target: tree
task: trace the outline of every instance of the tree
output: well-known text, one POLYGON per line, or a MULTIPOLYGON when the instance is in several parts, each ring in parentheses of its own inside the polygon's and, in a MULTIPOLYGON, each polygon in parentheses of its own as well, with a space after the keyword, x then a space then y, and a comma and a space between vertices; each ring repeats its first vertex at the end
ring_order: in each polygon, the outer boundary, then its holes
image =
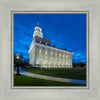
POLYGON ((14 58, 14 68, 15 68, 19 66, 22 68, 26 68, 28 66, 32 66, 29 64, 29 60, 23 59, 25 58, 21 55, 23 54, 20 54, 20 59, 17 59, 15 55, 14 58))

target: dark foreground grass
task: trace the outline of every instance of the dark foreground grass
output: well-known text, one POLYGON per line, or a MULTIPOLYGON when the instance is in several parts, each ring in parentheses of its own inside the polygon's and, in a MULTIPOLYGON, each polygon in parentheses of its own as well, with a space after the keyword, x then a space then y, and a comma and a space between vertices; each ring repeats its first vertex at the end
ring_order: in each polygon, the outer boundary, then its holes
POLYGON ((50 76, 59 77, 64 78, 75 79, 86 80, 86 69, 85 68, 83 69, 84 68, 77 69, 79 68, 75 69, 77 68, 66 68, 68 69, 64 68, 66 69, 58 68, 60 69, 56 68, 49 68, 51 69, 42 68, 34 69, 36 68, 32 69, 25 70, 25 71, 33 73, 45 75, 50 76))
POLYGON ((85 85, 78 84, 70 83, 60 82, 47 80, 43 79, 35 78, 27 76, 21 75, 18 76, 14 75, 14 86, 87 86, 85 85))

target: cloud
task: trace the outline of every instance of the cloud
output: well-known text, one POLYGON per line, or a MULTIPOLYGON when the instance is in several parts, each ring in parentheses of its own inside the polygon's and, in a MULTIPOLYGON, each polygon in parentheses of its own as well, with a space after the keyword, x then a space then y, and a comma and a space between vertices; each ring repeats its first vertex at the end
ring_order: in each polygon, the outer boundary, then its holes
POLYGON ((74 52, 73 59, 74 62, 85 62, 86 60, 86 15, 84 14, 15 14, 14 17, 14 53, 22 53, 25 58, 29 58, 28 52, 29 48, 30 45, 33 39, 33 35, 34 27, 36 26, 37 22, 39 22, 42 29, 43 35, 45 39, 51 40, 51 44, 53 45, 53 44, 57 45, 55 46, 61 48, 66 48, 66 49, 71 51, 74 52))

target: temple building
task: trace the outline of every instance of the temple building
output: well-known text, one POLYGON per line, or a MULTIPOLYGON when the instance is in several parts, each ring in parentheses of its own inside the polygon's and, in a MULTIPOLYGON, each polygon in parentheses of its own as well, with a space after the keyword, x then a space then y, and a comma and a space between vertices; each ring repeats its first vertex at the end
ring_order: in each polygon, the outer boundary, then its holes
POLYGON ((52 47, 51 45, 51 41, 44 38, 43 37, 42 29, 39 27, 39 22, 35 28, 33 35, 33 40, 31 44, 28 52, 29 54, 29 62, 32 66, 36 67, 49 68, 72 68, 72 55, 73 53, 66 50, 67 49, 62 49, 58 48, 53 45, 52 47))

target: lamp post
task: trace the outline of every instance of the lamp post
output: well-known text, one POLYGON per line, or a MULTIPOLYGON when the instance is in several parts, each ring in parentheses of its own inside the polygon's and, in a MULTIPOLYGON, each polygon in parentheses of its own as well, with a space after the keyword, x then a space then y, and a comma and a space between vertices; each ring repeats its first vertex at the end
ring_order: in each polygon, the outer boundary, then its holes
POLYGON ((20 61, 20 54, 16 54, 16 59, 18 59, 19 63, 19 65, 17 67, 17 74, 15 75, 21 75, 19 73, 20 61))

